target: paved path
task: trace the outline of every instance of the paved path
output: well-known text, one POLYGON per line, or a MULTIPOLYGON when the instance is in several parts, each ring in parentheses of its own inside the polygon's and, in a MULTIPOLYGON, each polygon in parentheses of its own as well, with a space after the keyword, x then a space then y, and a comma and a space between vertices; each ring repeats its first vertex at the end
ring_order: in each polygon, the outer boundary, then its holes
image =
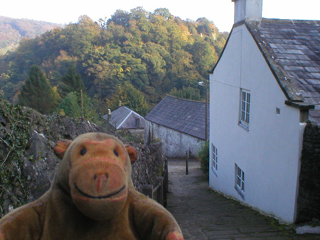
POLYGON ((320 239, 320 235, 297 235, 287 227, 278 224, 275 220, 265 217, 233 200, 224 197, 209 188, 206 178, 202 173, 199 166, 199 162, 195 161, 189 162, 189 175, 186 175, 185 161, 181 160, 169 160, 169 181, 168 210, 173 214, 180 225, 186 240, 209 240, 214 239, 227 240, 287 240, 292 239, 296 240, 309 239, 320 239))

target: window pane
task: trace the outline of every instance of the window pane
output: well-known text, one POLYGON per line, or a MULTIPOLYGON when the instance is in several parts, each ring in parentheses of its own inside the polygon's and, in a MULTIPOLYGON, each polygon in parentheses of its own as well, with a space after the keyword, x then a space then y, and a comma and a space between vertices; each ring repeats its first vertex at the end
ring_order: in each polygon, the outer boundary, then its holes
POLYGON ((241 90, 241 95, 240 112, 240 117, 239 115, 240 120, 243 124, 248 126, 249 125, 250 117, 250 103, 251 97, 250 93, 244 90, 241 90))
POLYGON ((216 171, 217 169, 218 160, 217 151, 218 151, 216 147, 212 144, 211 147, 212 145, 212 161, 211 159, 212 163, 212 169, 213 167, 216 171))

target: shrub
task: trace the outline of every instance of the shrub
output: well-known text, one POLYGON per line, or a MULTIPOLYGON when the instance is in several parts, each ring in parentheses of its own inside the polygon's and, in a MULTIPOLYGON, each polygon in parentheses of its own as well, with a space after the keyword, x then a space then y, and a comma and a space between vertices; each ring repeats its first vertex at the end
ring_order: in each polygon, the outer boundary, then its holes
POLYGON ((202 169, 203 173, 208 174, 209 170, 209 141, 206 141, 201 147, 199 151, 198 152, 198 158, 199 156, 201 171, 202 169))

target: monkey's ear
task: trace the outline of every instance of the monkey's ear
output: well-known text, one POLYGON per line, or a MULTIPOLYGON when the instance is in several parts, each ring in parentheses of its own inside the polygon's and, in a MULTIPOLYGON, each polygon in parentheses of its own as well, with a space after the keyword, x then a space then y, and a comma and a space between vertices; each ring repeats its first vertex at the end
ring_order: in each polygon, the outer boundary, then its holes
POLYGON ((56 155, 58 158, 62 159, 67 149, 72 142, 71 140, 61 139, 63 140, 59 140, 54 147, 54 151, 56 155))
POLYGON ((129 145, 125 145, 127 151, 132 165, 136 160, 137 160, 138 156, 137 152, 134 147, 133 147, 129 145))

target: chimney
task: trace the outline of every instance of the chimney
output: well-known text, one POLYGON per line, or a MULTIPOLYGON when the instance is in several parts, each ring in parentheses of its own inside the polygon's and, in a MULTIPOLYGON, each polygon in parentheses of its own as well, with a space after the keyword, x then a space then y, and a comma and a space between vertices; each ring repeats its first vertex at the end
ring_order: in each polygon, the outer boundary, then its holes
POLYGON ((235 2, 234 24, 244 20, 255 21, 260 22, 262 18, 262 0, 232 0, 232 2, 235 2))

